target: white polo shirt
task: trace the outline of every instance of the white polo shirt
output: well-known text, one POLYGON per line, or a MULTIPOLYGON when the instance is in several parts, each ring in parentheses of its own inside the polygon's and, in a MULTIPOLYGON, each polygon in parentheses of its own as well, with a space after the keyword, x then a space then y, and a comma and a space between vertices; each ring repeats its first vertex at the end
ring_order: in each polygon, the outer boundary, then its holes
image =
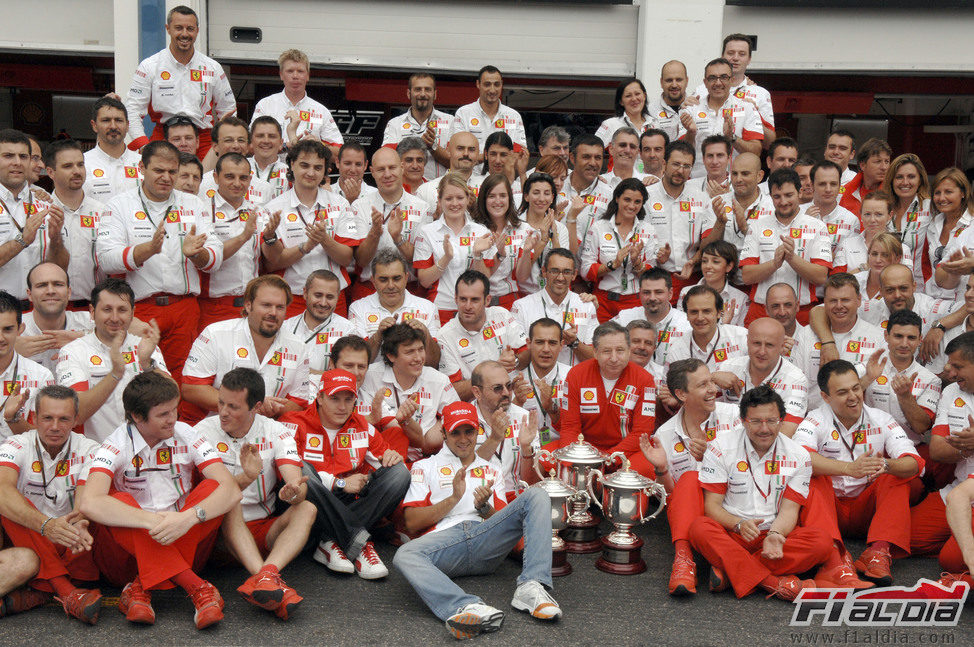
MULTIPOLYGON (((902 220, 901 237, 904 245, 913 251, 913 256, 920 258, 923 244, 926 237, 926 232, 932 217, 930 209, 931 204, 930 199, 921 199, 915 197, 907 209, 902 220)), ((893 228, 892 221, 889 227, 893 228)))
MULTIPOLYGON (((570 291, 563 298, 561 304, 556 304, 545 288, 515 301, 511 308, 511 313, 526 333, 530 331, 531 324, 540 319, 546 317, 554 320, 564 327, 577 326, 577 340, 581 343, 591 345, 594 329, 599 325, 596 315, 595 303, 584 303, 578 294, 570 291)), ((573 349, 563 347, 558 356, 558 361, 572 367, 576 362, 573 349)))
POLYGON ((701 348, 693 339, 692 331, 680 337, 674 341, 667 355, 666 364, 667 372, 672 363, 679 360, 694 358, 703 361, 711 371, 723 370, 723 363, 736 357, 742 357, 747 358, 747 328, 726 324, 718 323, 715 331, 705 347, 701 348))
MULTIPOLYGON (((459 401, 459 397, 448 377, 435 369, 424 365, 421 374, 409 388, 403 388, 397 380, 391 367, 384 363, 378 364, 373 363, 369 368, 361 388, 361 397, 370 403, 380 389, 383 393, 380 429, 393 422, 400 405, 408 399, 415 401, 418 407, 412 417, 420 426, 425 435, 442 418, 443 408, 448 404, 459 401)), ((406 461, 411 462, 421 459, 424 455, 420 448, 409 445, 406 461)))
POLYGON ((891 381, 899 373, 908 377, 914 373, 918 374, 911 384, 911 394, 921 408, 929 417, 931 422, 935 419, 941 394, 941 379, 915 361, 904 371, 899 371, 893 366, 891 361, 887 361, 880 376, 865 389, 864 401, 867 405, 890 413, 895 421, 901 426, 914 444, 922 444, 924 435, 913 430, 902 410, 897 396, 891 388, 891 381))
MULTIPOLYGON (((731 285, 730 281, 726 281, 723 289, 719 292, 723 300, 724 309, 721 313, 721 319, 725 315, 729 308, 733 307, 730 324, 737 326, 743 326, 750 303, 749 297, 745 293, 731 285)), ((683 309, 683 300, 687 292, 693 287, 707 284, 704 278, 694 285, 696 286, 686 286, 682 288, 677 301, 678 308, 683 309)))
MULTIPOLYGON (((376 252, 382 249, 398 249, 388 229, 388 219, 394 216, 397 209, 402 223, 401 239, 413 244, 421 227, 433 221, 434 207, 417 197, 408 193, 403 190, 398 200, 392 203, 386 203, 379 191, 375 191, 365 193, 352 203, 351 207, 357 219, 356 230, 364 239, 370 230, 372 223, 372 208, 377 209, 383 216, 382 232, 377 245, 376 252)), ((363 282, 373 278, 370 261, 360 268, 359 280, 363 282)))
MULTIPOLYGON (((741 84, 730 90, 730 95, 738 99, 751 99, 755 103, 763 127, 773 131, 775 130, 774 114, 770 92, 763 87, 753 83, 746 75, 741 84)), ((694 92, 705 103, 708 93, 705 85, 701 83, 694 92)))
MULTIPOLYGON (((94 330, 94 324, 88 311, 75 311, 65 310, 65 324, 63 331, 80 331, 88 333, 94 330)), ((47 369, 53 373, 57 364, 61 349, 57 348, 39 353, 29 358, 47 369)), ((22 319, 24 326, 23 336, 38 336, 44 333, 34 321, 34 311, 23 314, 22 319)))
POLYGON ((638 294, 639 289, 638 280, 639 276, 627 254, 619 266, 598 278, 599 266, 615 260, 620 250, 628 243, 642 242, 643 247, 640 260, 646 266, 655 266, 657 252, 664 243, 658 237, 658 230, 645 215, 642 220, 636 220, 630 232, 625 235, 620 235, 615 219, 594 221, 583 243, 580 254, 581 275, 596 285, 597 289, 624 295, 638 294))
MULTIPOLYGON (((862 236, 862 231, 859 219, 854 213, 836 203, 833 209, 827 214, 818 218, 825 223, 828 234, 830 238, 834 257, 841 242, 847 237, 862 236)), ((800 206, 800 212, 807 214, 808 210, 813 204, 812 202, 800 206)))
MULTIPOLYGON (((2 383, 2 400, 0 400, 0 406, 6 403, 7 398, 11 397, 16 384, 20 385, 21 391, 28 391, 28 395, 20 410, 25 420, 32 421, 35 409, 36 396, 39 390, 45 386, 55 384, 54 379, 50 370, 14 351, 7 368, 0 373, 0 383, 2 383)), ((12 435, 10 428, 5 419, 0 422, 0 439, 6 438, 12 435)))
MULTIPOLYGON (((684 266, 696 252, 702 239, 710 233, 716 220, 709 198, 690 188, 689 184, 684 185, 681 194, 674 198, 667 193, 662 181, 647 188, 648 196, 645 206, 649 221, 655 228, 661 246, 669 242, 671 252, 668 260, 658 267, 671 272, 680 272, 684 266)), ((654 257, 652 265, 656 265, 654 257)))
POLYGON ((678 138, 681 125, 680 122, 679 109, 671 106, 666 102, 661 94, 656 96, 646 104, 654 123, 653 127, 662 130, 667 133, 670 142, 678 138))
MULTIPOLYGON (((944 316, 963 306, 963 304, 940 299, 936 299, 917 291, 914 295, 915 302, 911 310, 920 316, 922 321, 922 335, 926 334, 932 325, 944 316)), ((879 299, 871 299, 863 298, 859 311, 860 318, 885 330, 891 313, 884 299, 880 297, 879 299)))
MULTIPOLYGON (((916 448, 905 432, 889 413, 864 405, 859 419, 849 430, 840 422, 826 403, 810 412, 794 433, 792 439, 810 451, 815 451, 824 457, 849 462, 854 461, 870 450, 874 456, 897 459, 906 456, 914 456, 922 474, 923 460, 916 454, 916 448)), ((871 482, 865 477, 831 476, 836 496, 845 498, 858 496, 871 482)))
POLYGON ((193 427, 198 437, 204 439, 213 447, 228 470, 235 476, 243 472, 240 457, 241 448, 246 444, 256 444, 262 464, 261 472, 253 482, 242 490, 241 508, 246 522, 273 516, 277 502, 277 485, 280 474, 278 468, 283 465, 291 465, 300 470, 302 466, 292 431, 280 423, 264 416, 257 415, 252 426, 242 438, 234 438, 222 430, 218 415, 205 418, 193 427))
MULTIPOLYGON (((855 324, 847 333, 832 332, 839 358, 851 362, 861 377, 864 373, 866 364, 873 353, 878 349, 887 347, 883 332, 880 328, 858 318, 855 324)), ((809 325, 795 333, 795 346, 792 351, 792 360, 809 378, 809 410, 813 409, 822 404, 821 392, 817 384, 817 378, 820 367, 821 342, 809 325)))
MULTIPOLYGON (((780 237, 787 236, 795 241, 795 253, 804 260, 831 269, 833 261, 831 243, 825 224, 821 221, 799 212, 789 223, 783 223, 774 215, 760 217, 750 224, 740 256, 740 266, 756 265, 772 260, 778 247, 783 244, 780 237)), ((796 290, 801 307, 815 301, 815 285, 807 283, 786 261, 769 277, 753 286, 751 296, 752 301, 764 305, 767 291, 772 285, 781 282, 788 283, 796 290)))
MULTIPOLYGON (((455 283, 459 276, 470 267, 473 260, 473 247, 475 238, 489 232, 487 228, 475 222, 467 216, 466 221, 459 234, 455 233, 442 217, 434 221, 420 227, 414 246, 413 265, 416 270, 432 267, 444 256, 443 247, 444 238, 448 236, 453 252, 453 256, 440 278, 429 288, 428 298, 440 310, 456 310, 455 291, 455 283)), ((483 254, 485 263, 489 266, 495 262, 496 249, 490 246, 483 254)))
MULTIPOLYGON (((784 402, 786 414, 782 420, 798 424, 804 419, 807 410, 808 385, 809 381, 801 370, 787 359, 780 357, 772 371, 762 380, 761 384, 766 384, 779 394, 784 402)), ((750 357, 744 356, 728 360, 716 369, 737 375, 742 394, 758 386, 752 381, 749 369, 750 357)), ((739 404, 741 397, 730 391, 723 391, 718 395, 722 401, 739 404)))
POLYGON ((203 330, 194 342, 186 361, 183 373, 184 383, 220 387, 224 375, 233 368, 244 367, 253 369, 260 373, 265 383, 265 395, 290 399, 305 407, 310 400, 309 385, 309 363, 303 340, 292 334, 285 324, 278 332, 263 358, 259 358, 253 342, 252 334, 246 317, 212 323, 203 330))
MULTIPOLYGON (((362 330, 355 323, 333 312, 331 316, 323 322, 312 329, 308 326, 303 313, 286 320, 282 326, 283 331, 301 341, 304 345, 310 371, 323 372, 327 370, 331 347, 341 338, 348 335, 362 335, 362 330)), ((317 395, 317 389, 313 387, 310 396, 317 395)))
POLYGON ((140 188, 115 197, 106 205, 110 214, 99 228, 96 249, 97 262, 107 274, 124 274, 138 301, 157 294, 196 295, 200 293, 200 274, 191 260, 183 255, 182 244, 184 238, 195 225, 197 234, 206 234, 204 248, 210 258, 202 271, 212 272, 222 265, 223 244, 214 233, 211 215, 207 206, 197 196, 174 189, 167 202, 154 202, 146 199, 140 188), (161 252, 151 256, 142 266, 136 266, 133 254, 134 246, 151 240, 159 224, 164 220, 166 233, 161 252))
POLYGON ((460 324, 459 318, 455 317, 442 327, 438 339, 441 349, 440 370, 454 381, 469 379, 474 368, 483 361, 498 360, 505 346, 509 347, 516 353, 525 347, 527 340, 526 334, 520 324, 508 310, 498 306, 486 307, 486 317, 483 326, 475 331, 469 331, 460 324))
MULTIPOLYGON (((453 495, 453 480, 458 470, 463 469, 462 463, 445 444, 437 454, 416 462, 412 465, 410 486, 402 502, 403 507, 424 507, 434 505, 453 495)), ((493 496, 492 505, 497 511, 507 503, 503 476, 499 468, 474 454, 473 462, 465 468, 465 491, 459 502, 448 511, 446 515, 424 532, 431 533, 443 530, 467 521, 480 522, 484 520, 476 511, 473 494, 477 487, 486 486, 490 481, 493 496)))
MULTIPOLYGON (((255 205, 265 205, 271 198, 272 189, 271 185, 259 179, 252 172, 250 183, 244 200, 255 205)), ((212 199, 218 196, 218 189, 215 177, 215 169, 205 173, 202 177, 197 195, 204 203, 209 204, 212 199)))
MULTIPOLYGON (((396 323, 403 323, 415 319, 424 325, 434 339, 438 339, 440 332, 440 325, 438 311, 432 302, 416 296, 405 290, 402 305, 394 311, 387 310, 381 303, 378 293, 374 293, 362 299, 356 300, 349 305, 349 320, 354 328, 358 330, 364 337, 371 337, 377 333, 379 325, 384 318, 392 317, 396 323)), ((382 362, 381 357, 375 357, 372 362, 382 362)))
MULTIPOLYGON (((685 472, 699 472, 701 462, 695 459, 690 452, 690 438, 684 431, 684 410, 682 406, 678 412, 658 428, 655 435, 666 454, 670 472, 675 484, 685 472)), ((739 417, 739 410, 736 405, 723 402, 717 402, 713 411, 700 427, 704 434, 708 445, 717 438, 733 432, 741 428, 741 421, 739 417)))
MULTIPOLYGON (((97 266, 95 249, 98 229, 102 216, 107 210, 105 205, 85 194, 79 209, 73 210, 64 205, 55 193, 52 197, 53 203, 64 211, 64 223, 61 230, 62 240, 70 256, 67 273, 71 278, 71 300, 90 299, 92 288, 105 277, 105 273, 97 266)), ((45 229, 44 234, 49 241, 49 232, 45 229)))
MULTIPOLYGON (((966 283, 962 280, 957 288, 948 290, 937 285, 935 280, 934 271, 940 261, 948 259, 952 252, 960 248, 961 244, 960 240, 962 236, 967 239, 964 232, 969 230, 974 221, 974 214, 968 209, 957 221, 953 229, 948 235, 948 241, 946 245, 941 244, 940 239, 945 223, 945 216, 940 212, 931 218, 926 231, 926 258, 922 258, 919 262, 923 273, 929 271, 930 273, 921 291, 935 298, 956 300, 962 297, 966 283), (944 248, 938 259, 937 253, 942 247, 944 248)), ((964 246, 974 249, 968 241, 964 246)), ((917 252, 917 257, 922 254, 917 252)))
POLYGON ((262 188, 259 196, 251 195, 251 198, 259 197, 258 203, 262 205, 286 192, 289 188, 289 182, 287 178, 288 166, 280 160, 275 160, 263 168, 259 167, 255 157, 248 157, 252 169, 251 194, 255 193, 252 187, 256 184, 262 188))
MULTIPOLYGON (((112 369, 110 347, 103 342, 92 332, 67 344, 61 349, 57 359, 56 371, 57 383, 80 392, 90 390, 103 379, 115 379, 108 376, 112 369)), ((85 436, 101 443, 125 420, 122 393, 129 382, 141 371, 139 361, 139 345, 142 341, 140 337, 128 333, 119 349, 126 364, 124 373, 103 405, 96 410, 84 423, 85 436)), ((167 371, 161 350, 156 346, 150 357, 155 361, 157 369, 167 371)))
POLYGON ((953 339, 966 332, 974 330, 974 317, 969 316, 959 325, 949 329, 945 333, 940 345, 938 353, 935 357, 926 364, 926 368, 933 373, 938 375, 945 370, 948 359, 946 353, 946 347, 953 339))
MULTIPOLYGON (((439 176, 426 182, 418 187, 413 193, 413 195, 424 201, 435 211, 438 205, 439 191, 439 186, 443 176, 439 176)), ((480 187, 486 177, 473 172, 467 180, 467 187, 475 199, 478 196, 480 187)))
MULTIPOLYGON (((490 459, 490 463, 500 470, 504 478, 504 491, 508 494, 517 494, 521 489, 519 485, 521 464, 521 454, 519 442, 519 436, 522 430, 527 427, 529 420, 529 414, 527 410, 512 403, 507 410, 510 421, 509 425, 504 431, 504 437, 499 443, 490 459)), ((473 403, 477 412, 480 423, 478 431, 477 444, 478 449, 492 433, 492 428, 489 421, 479 407, 479 403, 475 399, 473 403)), ((537 434, 532 442, 533 451, 540 449, 540 441, 537 434)))
POLYGON ((185 65, 177 61, 167 47, 139 63, 124 103, 128 112, 129 134, 132 139, 131 148, 140 148, 147 142, 142 120, 147 115, 157 124, 163 124, 176 115, 185 115, 201 130, 211 130, 215 121, 236 112, 236 103, 230 83, 221 65, 211 58, 195 50, 189 63, 185 65))
POLYGON ((139 169, 141 157, 138 153, 126 148, 121 156, 117 158, 111 156, 97 144, 83 154, 86 176, 83 190, 86 196, 103 204, 116 195, 120 194, 139 187, 142 179, 139 169))
POLYGON ((228 296, 242 296, 249 281, 257 277, 259 272, 260 250, 260 235, 268 220, 270 214, 246 199, 239 208, 235 208, 218 193, 210 199, 214 235, 223 243, 242 234, 249 218, 256 218, 257 222, 254 234, 229 258, 225 258, 220 268, 211 272, 206 292, 201 295, 212 298, 228 296))
MULTIPOLYGON (((357 232, 355 213, 345 199, 326 189, 319 188, 314 207, 306 206, 300 202, 293 188, 265 205, 266 211, 272 214, 281 210, 281 218, 276 232, 285 248, 297 246, 308 241, 306 227, 314 224, 316 220, 325 220, 326 230, 338 243, 353 247, 358 246, 365 232, 357 232)), ((301 294, 308 274, 317 269, 328 269, 339 277, 339 286, 342 291, 349 285, 349 277, 346 268, 332 259, 319 244, 314 244, 310 251, 284 270, 283 277, 295 294, 301 294)))
MULTIPOLYGON (((625 179, 615 174, 614 170, 613 170, 599 176, 600 180, 604 183, 608 185, 610 189, 614 192, 615 188, 625 179)), ((656 176, 640 172, 634 169, 631 177, 640 181, 640 182, 644 182, 646 178, 655 178, 656 176)), ((656 178, 657 182, 661 180, 661 178, 656 178)))
POLYGON ((130 423, 123 424, 110 434, 96 453, 89 472, 101 472, 109 475, 116 490, 130 494, 142 509, 150 512, 177 511, 184 507, 188 493, 192 490, 194 472, 221 462, 220 456, 212 445, 187 424, 176 421, 173 436, 150 447, 135 426, 130 423))
POLYGON ((956 434, 969 426, 968 416, 974 415, 974 394, 963 391, 958 383, 954 382, 944 387, 937 408, 937 413, 931 433, 937 435, 945 437, 956 434))
MULTIPOLYGON (((747 232, 742 232, 738 227, 736 218, 733 213, 732 200, 737 198, 732 192, 730 195, 725 195, 724 201, 727 209, 727 220, 724 231, 724 240, 733 244, 740 251, 743 247, 747 232)), ((749 204, 744 206, 748 228, 759 218, 774 215, 774 207, 771 198, 767 195, 759 191, 756 199, 749 204)))
MULTIPOLYGON (((18 299, 26 299, 26 285, 25 278, 30 269, 46 258, 48 250, 48 238, 45 231, 49 215, 28 247, 22 249, 18 248, 18 253, 4 264, 0 273, 0 288, 18 299)), ((0 245, 13 240, 22 232, 28 217, 49 207, 47 202, 36 200, 30 190, 29 183, 25 182, 21 190, 15 196, 6 186, 0 185, 0 245)))
MULTIPOLYGON (((658 331, 657 347, 652 360, 665 367, 670 363, 670 356, 675 343, 683 337, 692 333, 692 329, 684 312, 670 306, 668 313, 656 324, 658 331)), ((642 306, 623 310, 612 320, 625 327, 630 322, 636 320, 648 321, 645 310, 642 306)))
MULTIPOLYGON (((680 114, 688 114, 693 120, 696 126, 695 145, 696 153, 694 167, 691 173, 692 178, 704 177, 707 173, 703 163, 702 143, 709 135, 724 135, 724 115, 731 115, 733 133, 736 137, 746 141, 762 141, 764 137, 763 127, 758 112, 751 103, 736 98, 732 93, 721 106, 715 109, 710 107, 705 93, 698 105, 683 108, 680 114)), ((681 121, 679 125, 678 139, 687 132, 681 121)), ((732 161, 740 154, 732 148, 732 161)))
POLYGON ((792 439, 779 433, 771 447, 763 455, 755 450, 744 429, 720 436, 707 447, 700 471, 701 486, 706 490, 724 494, 723 507, 730 514, 747 519, 760 519, 759 530, 768 530, 777 516, 783 497, 803 505, 808 495, 812 470, 811 461, 808 451, 792 439))
POLYGON ((533 410, 538 411, 538 436, 542 446, 561 438, 550 413, 542 408, 535 380, 541 380, 550 385, 552 402, 560 410, 564 407, 565 389, 565 380, 571 367, 559 361, 545 374, 539 374, 531 363, 523 370, 518 372, 533 389, 531 394, 521 406, 529 412, 533 410))
POLYGON ((58 517, 68 514, 73 510, 76 487, 84 484, 93 458, 100 444, 80 434, 71 432, 61 449, 54 457, 50 456, 41 443, 36 428, 10 437, 0 445, 0 467, 7 467, 17 472, 17 489, 39 512, 49 517, 58 517))
POLYGON ((296 132, 299 138, 307 133, 320 140, 325 144, 341 146, 344 142, 342 135, 331 113, 325 106, 306 95, 295 104, 290 101, 283 91, 263 98, 255 105, 252 121, 261 116, 271 116, 277 120, 286 136, 287 128, 291 120, 285 117, 286 113, 292 110, 298 110, 300 124, 296 132))
POLYGON ((563 200, 570 202, 575 195, 582 196, 585 206, 577 216, 576 231, 577 241, 580 247, 585 241, 589 231, 593 225, 606 211, 613 195, 613 191, 607 183, 601 181, 598 177, 588 186, 580 191, 575 189, 571 181, 573 172, 570 172, 563 184, 562 192, 564 193, 563 200))
MULTIPOLYGON (((391 118, 386 125, 381 146, 394 148, 406 137, 416 137, 421 138, 430 125, 435 131, 435 145, 444 149, 448 146, 450 135, 450 128, 453 116, 434 108, 426 119, 421 123, 415 119, 411 109, 407 109, 404 114, 391 118)), ((443 175, 448 169, 435 160, 431 152, 427 151, 426 155, 427 159, 423 177, 437 177, 443 175)))
POLYGON ((502 131, 510 136, 515 146, 515 151, 526 150, 527 146, 523 120, 519 112, 499 102, 496 114, 491 118, 484 111, 479 100, 458 108, 451 122, 450 129, 450 136, 458 132, 469 132, 475 136, 479 143, 481 152, 483 154, 487 138, 494 132, 502 131))
POLYGON ((645 117, 642 127, 638 127, 632 123, 627 114, 624 113, 620 116, 616 116, 605 119, 596 131, 595 136, 599 137, 603 142, 605 147, 608 148, 616 131, 621 128, 626 127, 633 128, 641 135, 644 131, 654 127, 655 123, 650 114, 645 117))

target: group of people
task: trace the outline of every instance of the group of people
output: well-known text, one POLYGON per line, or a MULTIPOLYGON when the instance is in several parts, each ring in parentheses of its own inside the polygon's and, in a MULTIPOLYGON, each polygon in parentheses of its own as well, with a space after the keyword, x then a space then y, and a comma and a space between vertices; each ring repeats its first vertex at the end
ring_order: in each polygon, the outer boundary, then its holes
POLYGON ((280 55, 281 92, 259 101, 250 124, 238 117, 230 83, 219 64, 194 49, 199 20, 191 9, 177 6, 167 16, 168 47, 141 63, 126 98, 99 98, 93 109, 94 148, 55 140, 42 153, 52 193, 36 188, 35 142, 19 131, 0 130, 0 409, 0 520, 10 547, 0 551, 0 615, 26 610, 56 595, 69 616, 94 624, 101 610, 100 579, 122 588, 119 608, 131 622, 153 624, 152 591, 179 586, 192 598, 199 629, 222 619, 222 594, 196 574, 214 551, 239 562, 250 575, 237 590, 246 600, 287 620, 302 599, 280 572, 306 550, 329 570, 375 580, 389 574, 373 545, 374 534, 400 546, 392 563, 458 639, 499 629, 505 613, 457 586, 455 576, 491 572, 515 548, 524 562, 511 605, 545 621, 562 616, 551 592, 551 509, 533 466, 536 452, 584 440, 604 452, 624 452, 632 468, 665 486, 674 556, 668 591, 679 596, 697 592, 697 552, 710 563, 709 588, 744 596, 759 588, 789 601, 808 587, 864 588, 892 584, 891 558, 938 553, 946 582, 971 581, 974 426, 974 265, 971 186, 959 168, 944 169, 931 181, 919 158, 839 129, 828 136, 821 161, 799 153, 798 141, 776 136, 769 92, 746 77, 751 42, 731 34, 692 94, 682 62, 665 63, 655 99, 638 78, 619 84, 614 115, 592 136, 550 127, 539 135, 535 168, 522 117, 502 102, 503 78, 491 65, 477 75, 479 99, 450 115, 437 109, 434 76, 419 72, 408 79, 409 110, 388 122, 381 147, 373 155, 343 139, 328 109, 308 96, 309 59, 296 49, 280 55), (846 537, 864 537, 867 549, 855 557, 844 546, 846 537), (141 132, 146 114, 157 123, 151 134, 141 132))

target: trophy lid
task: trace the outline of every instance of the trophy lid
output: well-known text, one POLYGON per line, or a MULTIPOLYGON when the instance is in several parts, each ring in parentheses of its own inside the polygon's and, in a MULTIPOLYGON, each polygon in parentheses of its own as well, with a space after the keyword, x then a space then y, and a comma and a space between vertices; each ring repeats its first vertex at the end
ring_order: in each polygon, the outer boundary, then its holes
POLYGON ((629 461, 625 460, 622 468, 612 474, 605 477, 603 481, 603 486, 620 489, 631 489, 635 490, 642 489, 655 482, 652 479, 648 478, 629 468, 629 461))
POLYGON ((582 463, 603 464, 606 460, 606 455, 593 445, 585 441, 582 434, 579 434, 577 441, 553 452, 553 457, 558 461, 573 463, 582 463))
POLYGON ((569 487, 559 478, 553 475, 536 483, 533 487, 538 487, 545 490, 551 498, 555 498, 568 497, 576 494, 576 491, 569 487))

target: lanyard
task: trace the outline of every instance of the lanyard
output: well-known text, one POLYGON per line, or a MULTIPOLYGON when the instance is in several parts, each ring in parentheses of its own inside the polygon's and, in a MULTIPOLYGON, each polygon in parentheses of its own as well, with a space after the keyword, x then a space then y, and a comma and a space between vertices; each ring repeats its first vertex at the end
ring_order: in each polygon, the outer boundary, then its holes
MULTIPOLYGON (((833 417, 834 426, 839 438, 843 445, 849 453, 851 459, 855 461, 856 459, 854 451, 856 442, 856 434, 861 432, 865 433, 866 425, 864 419, 853 432, 853 444, 851 445, 847 443, 842 433, 838 430, 839 424, 837 420, 833 417)), ((864 444, 866 439, 863 436, 864 444)))
MULTIPOLYGON (((660 349, 660 345, 664 339, 667 339, 666 344, 667 351, 665 352, 668 354, 670 344, 667 336, 673 327, 672 324, 673 318, 671 315, 670 319, 664 328, 658 332, 657 345, 653 355, 653 360, 657 359, 656 356, 660 349)), ((666 358, 666 353, 660 359, 660 364, 665 364, 666 358)))
MULTIPOLYGON (((775 369, 761 384, 766 384, 770 385, 773 380, 776 376, 782 367, 784 362, 783 358, 779 358, 779 361, 775 369)), ((750 382, 750 374, 749 370, 745 370, 745 380, 750 382)), ((754 388, 755 385, 752 384, 751 388, 754 388)), ((745 389, 746 391, 751 389, 745 389)))
MULTIPOLYGON (((301 208, 303 205, 299 204, 296 208, 297 214, 303 223, 307 227, 312 226, 307 221, 303 215, 301 208)), ((316 201, 314 208, 314 218, 313 222, 317 222, 320 218, 320 203, 316 201)))
MULTIPOLYGON (((312 339, 314 339, 322 329, 326 328, 331 321, 334 315, 334 311, 329 317, 314 329, 309 337, 305 340, 305 344, 310 343, 312 339)), ((298 335, 298 329, 304 321, 303 313, 297 320, 293 330, 293 335, 298 335)))
MULTIPOLYGON (((758 483, 752 467, 746 445, 744 443, 744 453, 747 466, 752 482, 762 497, 766 502, 772 491, 772 478, 769 478, 767 492, 764 491, 758 483)), ((777 441, 776 439, 772 452, 772 458, 771 463, 772 465, 771 474, 777 474, 780 480, 780 470, 778 463, 776 451, 777 441)))
MULTIPOLYGON (((226 219, 224 222, 229 223, 239 220, 245 215, 249 216, 251 214, 250 210, 243 209, 241 210, 236 210, 234 217, 226 219)), ((216 218, 215 195, 211 197, 211 222, 216 223, 216 218)))
MULTIPOLYGON (((66 451, 63 458, 56 463, 54 475, 50 480, 46 479, 42 450, 35 434, 35 449, 38 463, 41 467, 40 471, 44 493, 44 495, 49 501, 57 502, 57 492, 53 497, 47 494, 48 486, 53 483, 63 469, 66 485, 70 475, 70 464, 68 460, 71 456, 71 436, 73 432, 69 432, 66 451)), ((73 509, 74 506, 74 499, 69 488, 68 490, 69 501, 73 509)))
MULTIPOLYGON (((539 410, 547 421, 548 416, 548 412, 545 410, 537 393, 537 387, 535 383, 535 378, 532 373, 532 367, 530 361, 527 368, 529 380, 531 381, 532 390, 532 394, 539 407, 539 410)), ((552 398, 554 398, 557 388, 559 378, 558 371, 558 367, 556 362, 555 369, 555 373, 554 378, 551 383, 552 398)))
MULTIPOLYGON (((706 365, 713 358, 720 342, 721 334, 720 326, 718 324, 716 331, 716 336, 713 343, 713 346, 709 353, 703 361, 706 365)), ((693 355, 693 343, 692 332, 690 338, 691 355, 693 355)))
MULTIPOLYGON (((154 226, 158 226, 153 220, 144 198, 141 188, 139 191, 139 198, 144 211, 151 224, 154 226)), ((163 221, 168 221, 170 213, 175 212, 174 206, 171 204, 167 205, 163 219, 163 221)))
MULTIPOLYGON (((30 216, 34 212, 33 195, 28 187, 27 191, 28 197, 25 203, 25 225, 26 223, 26 218, 30 216)), ((0 206, 2 206, 4 212, 8 214, 11 221, 17 229, 19 233, 23 233, 23 228, 15 219, 12 212, 4 201, 0 198, 0 206)))
MULTIPOLYGON (((19 354, 15 352, 14 357, 14 362, 12 380, 12 385, 16 385, 19 381, 17 375, 19 364, 19 354)), ((2 409, 6 404, 10 397, 14 394, 12 393, 5 397, 2 403, 0 403, 0 409, 2 409)), ((26 374, 24 377, 26 378, 26 374)))
MULTIPOLYGON (((621 281, 621 288, 624 293, 628 289, 628 278, 627 271, 629 256, 627 255, 622 261, 621 268, 622 272, 621 281)), ((616 228, 614 226, 613 232, 617 245, 621 251, 623 247, 621 239, 616 228)), ((630 232, 630 240, 631 240, 633 232, 630 232)), ((634 223, 633 229, 637 228, 634 223)))

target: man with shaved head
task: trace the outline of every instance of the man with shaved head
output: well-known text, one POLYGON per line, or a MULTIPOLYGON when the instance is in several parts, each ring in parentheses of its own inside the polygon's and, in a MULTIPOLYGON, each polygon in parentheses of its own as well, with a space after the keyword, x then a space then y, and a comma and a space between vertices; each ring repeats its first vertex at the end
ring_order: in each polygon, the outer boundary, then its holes
POLYGON ((766 384, 779 394, 784 402, 786 414, 782 420, 780 431, 790 437, 804 417, 807 409, 808 381, 803 372, 782 355, 786 335, 784 327, 775 319, 766 317, 755 320, 750 326, 748 332, 748 356, 729 359, 720 366, 720 370, 713 373, 713 382, 724 391, 719 398, 726 402, 739 402, 742 394, 759 385, 766 384))
MULTIPOLYGON (((447 148, 450 159, 449 172, 455 172, 466 178, 469 189, 476 194, 483 180, 482 176, 474 175, 473 170, 479 158, 480 146, 477 139, 472 133, 461 131, 453 134, 450 138, 447 148)), ((415 195, 429 204, 435 206, 438 201, 438 189, 441 176, 423 184, 415 191, 415 195)))
POLYGON ((922 321, 922 335, 926 334, 934 323, 941 317, 953 311, 962 304, 946 300, 935 299, 927 294, 916 292, 916 286, 911 269, 901 264, 894 264, 886 267, 880 274, 880 286, 881 300, 871 299, 865 300, 860 307, 860 314, 865 321, 886 329, 891 313, 901 310, 910 310, 919 315, 922 321))
POLYGON ((402 184, 402 166, 400 157, 394 149, 383 147, 376 151, 372 158, 372 174, 378 190, 374 193, 362 195, 352 205, 358 220, 356 230, 368 232, 362 242, 355 250, 355 260, 360 269, 359 282, 353 287, 352 298, 356 299, 366 296, 375 291, 371 283, 371 262, 378 249, 396 249, 407 259, 412 259, 414 236, 421 226, 432 220, 433 205, 404 191, 402 184))
POLYGON ((660 85, 663 92, 648 104, 647 109, 655 122, 657 128, 665 132, 671 140, 677 139, 680 120, 679 111, 686 97, 686 91, 688 84, 688 76, 686 67, 681 61, 671 60, 663 65, 661 70, 660 85))
POLYGON ((716 196, 711 203, 717 218, 717 228, 723 221, 724 231, 723 238, 741 250, 750 223, 760 217, 773 214, 774 206, 769 196, 761 193, 758 186, 763 177, 759 156, 745 151, 731 162, 730 179, 732 190, 731 195, 725 194, 716 196))

